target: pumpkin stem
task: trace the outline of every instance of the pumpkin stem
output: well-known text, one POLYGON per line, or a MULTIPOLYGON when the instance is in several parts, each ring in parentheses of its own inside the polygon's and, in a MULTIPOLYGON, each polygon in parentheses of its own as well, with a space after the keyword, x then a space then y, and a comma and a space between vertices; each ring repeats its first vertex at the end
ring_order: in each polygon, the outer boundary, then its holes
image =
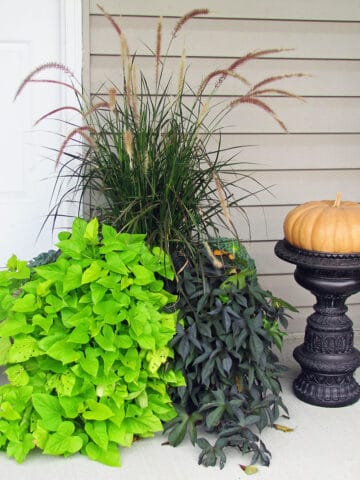
POLYGON ((334 202, 333 207, 339 207, 341 203, 341 192, 337 192, 335 201, 334 202))

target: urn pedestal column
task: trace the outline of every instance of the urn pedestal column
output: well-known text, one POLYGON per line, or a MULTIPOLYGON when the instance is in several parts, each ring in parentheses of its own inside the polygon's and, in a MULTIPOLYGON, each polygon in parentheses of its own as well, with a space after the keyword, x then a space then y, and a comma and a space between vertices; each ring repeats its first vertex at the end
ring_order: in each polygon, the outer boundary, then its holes
POLYGON ((279 258, 296 265, 294 276, 297 283, 314 294, 317 300, 314 306, 314 312, 308 317, 303 344, 295 348, 293 355, 302 368, 300 375, 296 378, 293 384, 294 393, 300 399, 309 404, 327 407, 339 407, 349 405, 357 401, 360 397, 360 386, 353 377, 356 368, 360 366, 360 353, 354 346, 353 342, 354 338, 352 322, 346 314, 347 310, 345 303, 348 297, 360 291, 360 254, 338 254, 315 252, 294 248, 286 240, 278 241, 275 247, 275 253, 279 258))

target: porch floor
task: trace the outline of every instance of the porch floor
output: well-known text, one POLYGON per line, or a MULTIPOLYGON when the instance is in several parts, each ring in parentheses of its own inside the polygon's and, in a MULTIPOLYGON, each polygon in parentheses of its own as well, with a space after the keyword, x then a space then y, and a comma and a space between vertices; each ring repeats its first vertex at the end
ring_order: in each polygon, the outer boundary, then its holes
MULTIPOLYGON (((304 403, 297 399, 292 392, 292 382, 299 370, 299 366, 292 357, 293 348, 303 342, 301 337, 289 336, 285 343, 281 356, 282 362, 290 368, 282 381, 284 402, 290 413, 290 420, 279 418, 279 423, 295 429, 287 433, 273 429, 266 429, 262 435, 262 439, 272 453, 272 461, 270 467, 259 466, 259 471, 253 478, 257 480, 357 480, 360 476, 360 401, 351 406, 336 409, 315 407, 304 403)), ((176 448, 160 445, 166 438, 159 434, 156 438, 139 441, 129 449, 122 449, 122 468, 108 467, 93 461, 82 455, 76 455, 65 459, 43 455, 39 452, 32 452, 22 464, 18 464, 3 453, 0 454, 0 478, 8 480, 135 480, 169 480, 170 475, 173 480, 236 480, 248 478, 238 465, 249 463, 250 457, 242 456, 231 448, 227 455, 227 462, 224 469, 203 467, 196 464, 198 452, 188 441, 176 448)), ((360 348, 360 335, 357 335, 355 344, 360 348)), ((355 375, 360 382, 360 368, 355 375)))

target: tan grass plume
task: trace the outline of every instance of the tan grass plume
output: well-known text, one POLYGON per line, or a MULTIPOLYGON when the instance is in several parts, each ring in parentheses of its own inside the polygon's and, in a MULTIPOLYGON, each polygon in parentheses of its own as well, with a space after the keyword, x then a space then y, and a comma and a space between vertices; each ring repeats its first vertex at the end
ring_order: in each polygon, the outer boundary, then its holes
POLYGON ((184 48, 182 52, 182 56, 181 57, 179 70, 178 81, 178 96, 180 96, 182 94, 184 86, 185 78, 186 57, 186 49, 184 48))
POLYGON ((225 220, 227 224, 231 229, 232 225, 232 221, 231 220, 229 208, 223 188, 221 181, 217 173, 214 170, 213 174, 213 178, 216 186, 217 193, 220 203, 224 216, 225 220))
POLYGON ((109 89, 108 94, 109 99, 108 103, 109 105, 109 109, 113 112, 115 112, 116 108, 116 96, 117 92, 115 88, 113 87, 109 89))
POLYGON ((126 130, 123 134, 123 137, 125 149, 130 159, 131 161, 133 157, 133 138, 132 134, 130 130, 126 130))
POLYGON ((155 77, 156 85, 158 85, 159 79, 159 73, 160 63, 161 53, 162 33, 162 24, 163 18, 159 16, 159 20, 157 25, 156 38, 155 60, 155 77))

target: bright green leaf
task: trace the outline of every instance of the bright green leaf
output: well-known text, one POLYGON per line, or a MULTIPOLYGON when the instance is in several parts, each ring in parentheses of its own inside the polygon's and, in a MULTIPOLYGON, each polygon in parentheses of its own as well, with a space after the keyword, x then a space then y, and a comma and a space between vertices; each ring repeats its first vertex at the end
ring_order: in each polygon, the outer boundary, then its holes
POLYGON ((8 354, 8 362, 13 363, 24 362, 30 358, 42 354, 41 350, 38 348, 36 339, 29 335, 25 336, 20 336, 14 339, 14 342, 9 349, 8 354))
POLYGON ((118 254, 114 252, 111 252, 105 255, 107 266, 112 272, 118 273, 124 275, 128 275, 129 273, 128 267, 125 264, 118 254))
POLYGON ((134 283, 137 285, 141 285, 141 286, 150 284, 156 280, 156 279, 153 272, 145 267, 141 265, 135 265, 131 267, 131 271, 134 273, 135 277, 134 283))
POLYGON ((0 323, 0 337, 6 337, 10 336, 12 337, 18 334, 25 333, 23 334, 31 333, 34 329, 33 325, 28 323, 26 317, 23 313, 17 313, 10 316, 5 320, 0 323))
POLYGON ((7 420, 17 420, 21 418, 21 416, 10 402, 6 401, 0 404, 0 418, 3 418, 7 420))
POLYGON ((101 449, 106 450, 108 446, 109 439, 107 431, 107 423, 104 421, 96 421, 92 422, 85 422, 85 431, 89 436, 101 449))
POLYGON ((101 449, 99 446, 92 442, 88 442, 85 449, 88 456, 93 460, 95 460, 109 466, 120 466, 120 452, 118 447, 114 442, 109 442, 108 446, 106 450, 101 449))
POLYGON ((117 347, 123 349, 127 349, 133 346, 133 341, 129 335, 117 335, 115 341, 117 347))
POLYGON ((57 245, 56 245, 66 256, 76 260, 81 260, 83 256, 83 252, 86 246, 85 240, 76 239, 78 240, 72 239, 63 240, 57 243, 57 245))
POLYGON ((24 386, 28 384, 29 382, 29 376, 28 374, 22 365, 13 365, 5 370, 5 372, 11 384, 17 386, 24 386))
POLYGON ((12 310, 18 312, 31 313, 37 310, 39 308, 38 307, 35 295, 31 294, 27 294, 22 297, 17 298, 15 301, 12 310))
POLYGON ((94 349, 90 347, 86 347, 84 354, 84 355, 85 356, 80 358, 79 363, 84 371, 91 375, 91 376, 96 377, 99 367, 99 362, 97 358, 98 354, 98 352, 94 349))
POLYGON ((89 400, 85 401, 88 408, 83 414, 83 417, 88 420, 105 420, 112 417, 114 414, 112 410, 106 405, 102 403, 97 402, 94 400, 89 399, 89 400))
POLYGON ((11 344, 10 339, 6 337, 7 338, 0 338, 0 365, 3 365, 7 363, 8 354, 9 348, 10 350, 11 344))
POLYGON ((70 397, 64 396, 60 396, 59 398, 59 402, 64 412, 66 417, 69 418, 74 419, 85 409, 84 400, 81 396, 76 396, 70 397))
POLYGON ((72 331, 68 337, 66 342, 70 342, 78 344, 87 344, 89 341, 89 321, 87 320, 82 320, 72 331))
MULTIPOLYGON (((44 316, 40 314, 35 314, 32 318, 32 322, 34 326, 38 326, 42 329, 43 333, 48 334, 49 330, 53 323, 53 317, 52 315, 48 315, 44 316)), ((26 333, 28 332, 23 332, 26 333)))
POLYGON ((129 447, 131 446, 133 442, 134 436, 132 433, 127 433, 125 428, 123 424, 119 425, 120 426, 113 424, 115 423, 109 423, 108 428, 108 430, 109 440, 114 442, 119 445, 125 447, 129 447))
POLYGON ((82 285, 92 282, 96 281, 101 275, 103 271, 101 264, 97 261, 93 261, 90 266, 83 272, 81 282, 82 285))
POLYGON ((66 293, 72 290, 76 289, 81 285, 82 277, 82 269, 80 264, 77 263, 73 263, 75 264, 70 265, 65 274, 63 282, 63 289, 64 293, 66 293))
POLYGON ((96 343, 102 348, 107 351, 114 351, 116 350, 115 341, 116 337, 113 330, 110 325, 105 325, 102 329, 101 334, 98 334, 95 338, 96 343))
POLYGON ((57 430, 54 434, 49 435, 48 439, 45 445, 44 452, 46 454, 55 455, 72 454, 78 451, 82 448, 83 444, 83 440, 78 436, 73 436, 75 428, 73 422, 65 421, 60 424, 57 430))
POLYGON ((38 413, 42 419, 42 426, 50 431, 56 431, 62 423, 62 410, 58 398, 52 395, 44 393, 37 393, 32 395, 32 402, 35 409, 38 413))
POLYGON ((92 300, 93 304, 96 304, 100 302, 103 298, 107 289, 107 288, 97 283, 91 283, 90 287, 92 300))
POLYGON ((98 235, 99 223, 97 218, 93 218, 87 225, 85 230, 84 237, 87 241, 88 240, 91 245, 97 245, 98 241, 98 235))
POLYGON ((59 341, 55 343, 47 350, 47 354, 51 357, 62 362, 64 365, 73 362, 78 361, 81 356, 80 352, 73 348, 76 348, 76 344, 69 343, 66 339, 59 341))
POLYGON ((41 297, 43 297, 49 294, 51 287, 53 284, 54 283, 53 280, 47 280, 44 282, 42 282, 38 284, 36 290, 36 294, 41 297))
POLYGON ((6 452, 9 457, 13 457, 18 463, 22 463, 28 454, 35 446, 33 441, 33 437, 30 433, 26 433, 19 441, 10 441, 7 447, 6 452))

